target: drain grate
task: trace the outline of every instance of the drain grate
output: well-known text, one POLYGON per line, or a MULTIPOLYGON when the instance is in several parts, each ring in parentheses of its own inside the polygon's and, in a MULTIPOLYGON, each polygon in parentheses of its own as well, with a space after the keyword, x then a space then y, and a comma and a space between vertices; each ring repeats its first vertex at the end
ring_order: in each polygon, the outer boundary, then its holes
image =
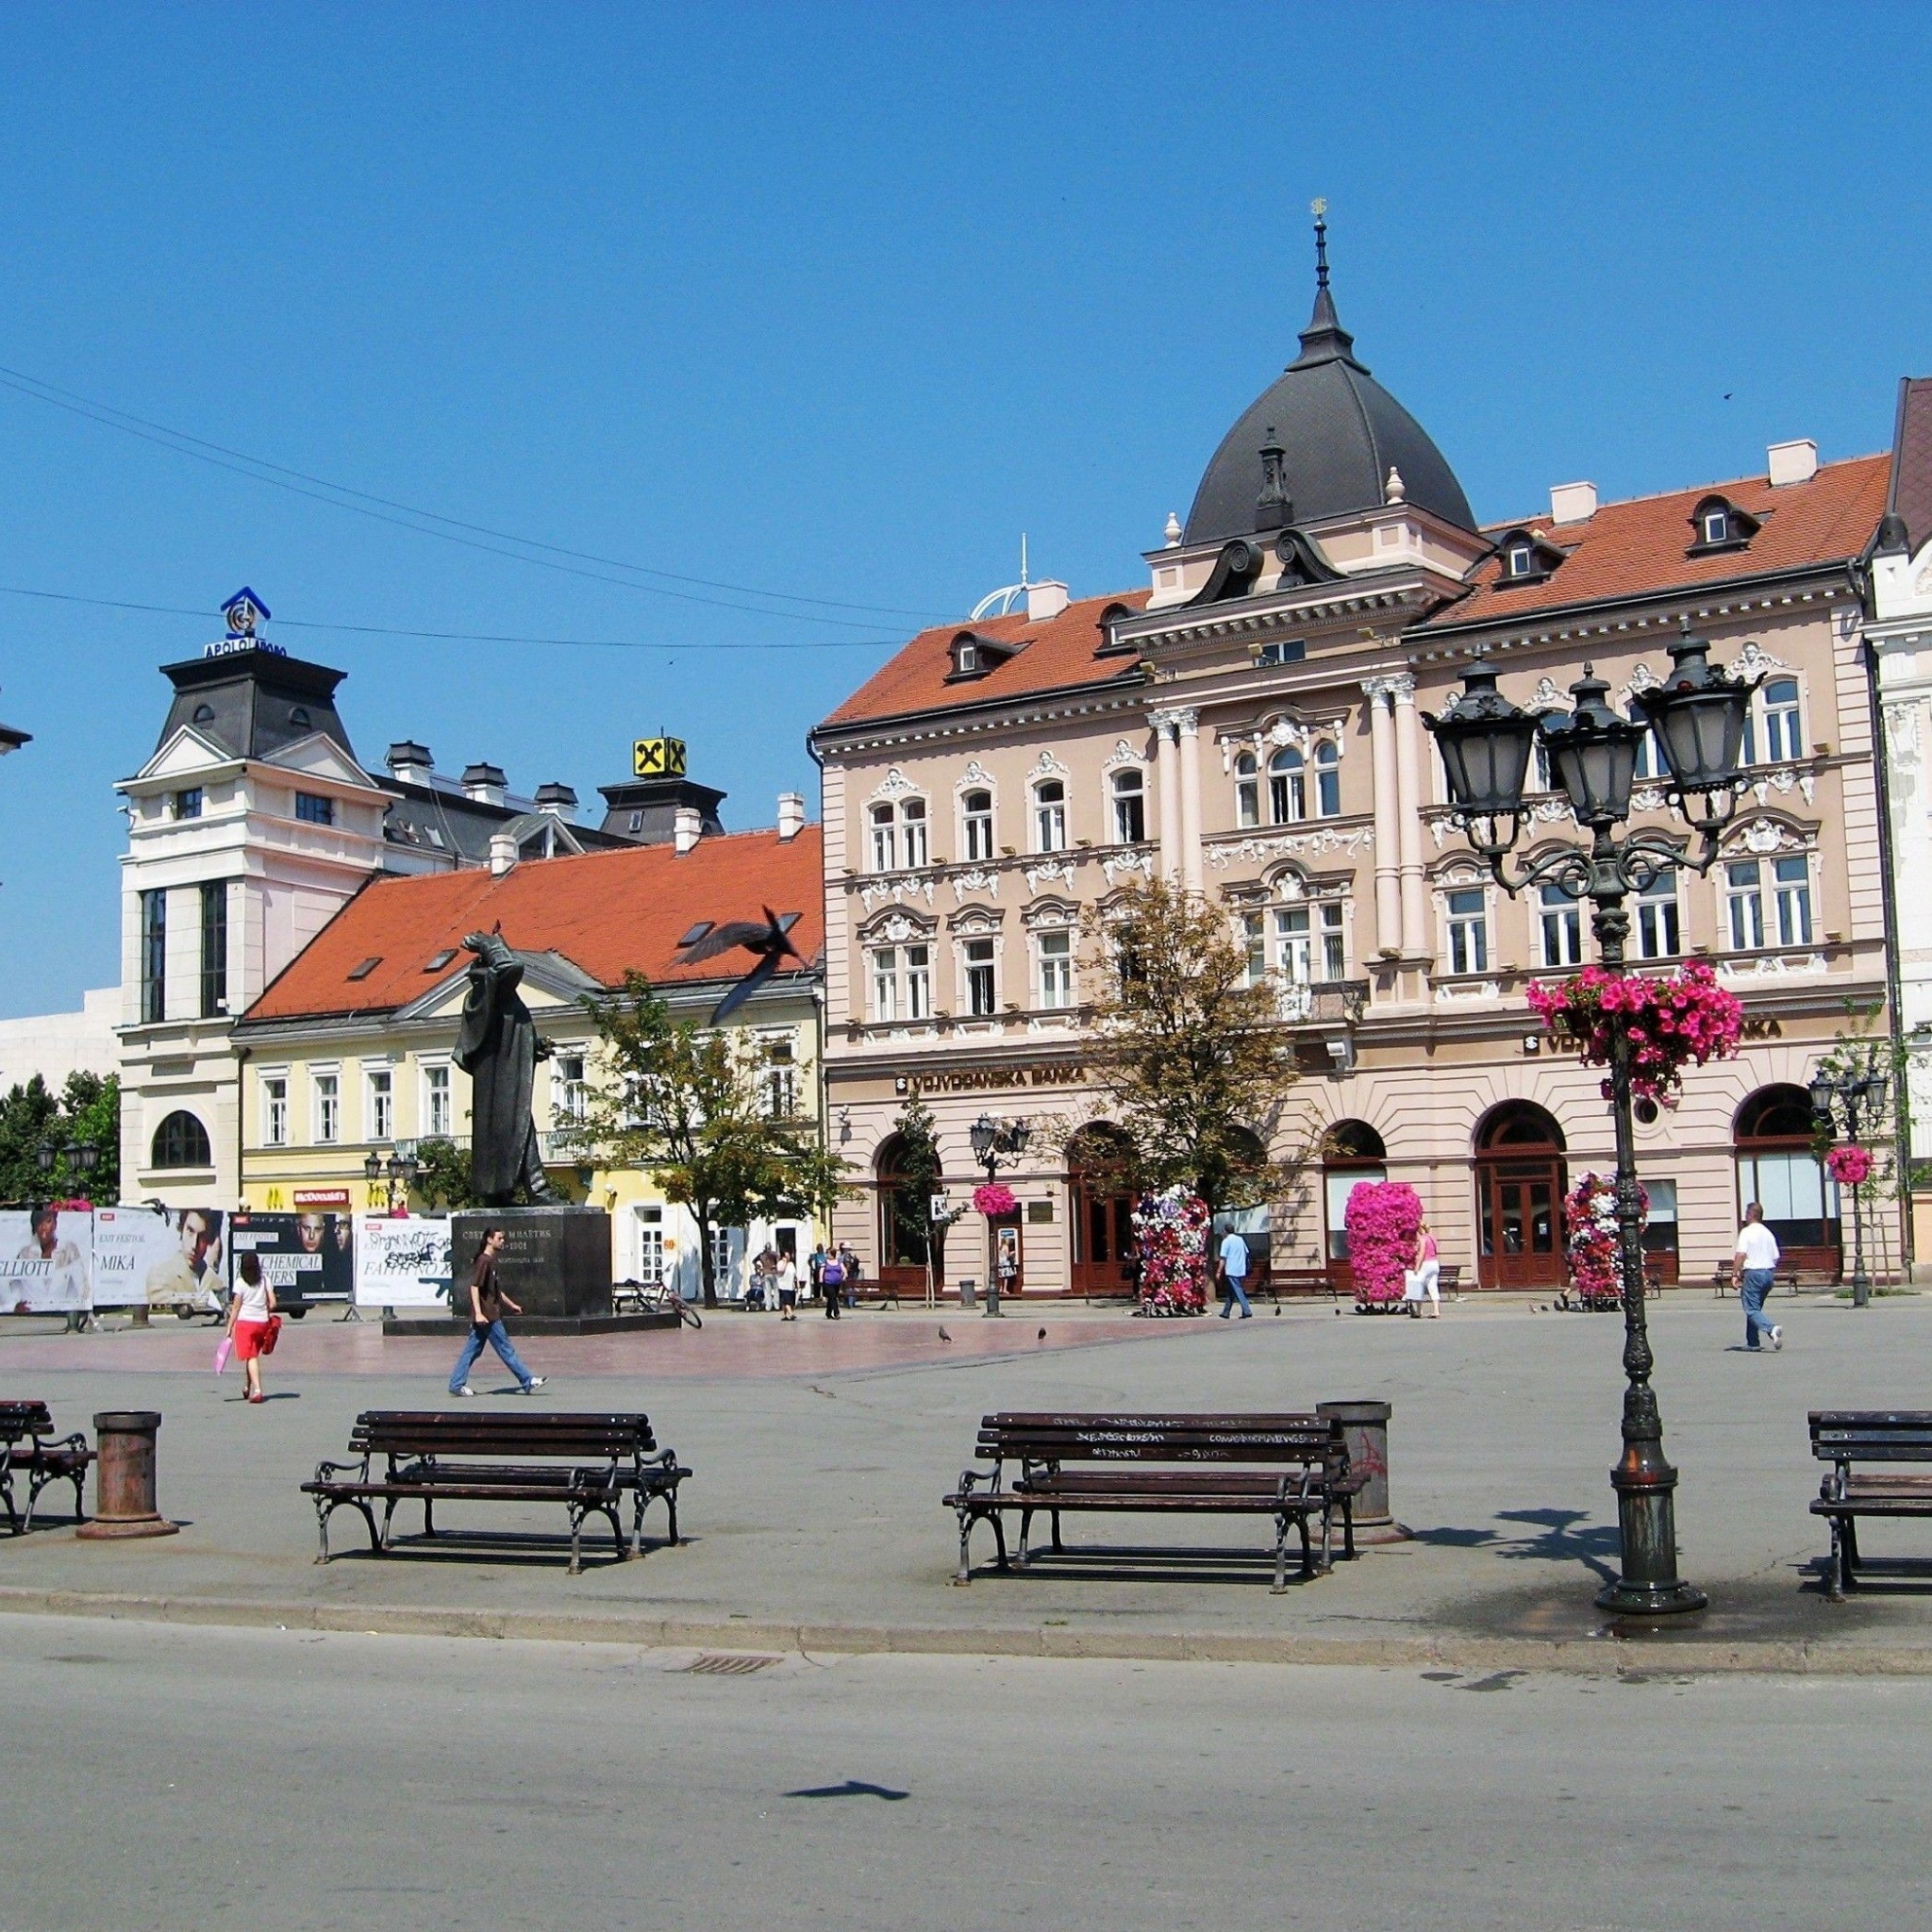
POLYGON ((745 1675, 783 1661, 778 1656, 751 1654, 703 1654, 684 1669, 687 1674, 724 1675, 745 1675))

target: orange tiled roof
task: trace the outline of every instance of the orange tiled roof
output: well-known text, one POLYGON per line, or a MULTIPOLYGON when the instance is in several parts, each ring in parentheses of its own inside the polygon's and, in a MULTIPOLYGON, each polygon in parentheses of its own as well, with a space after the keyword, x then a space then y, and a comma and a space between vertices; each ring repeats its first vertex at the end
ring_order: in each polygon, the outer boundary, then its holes
POLYGON ((1151 594, 1144 589, 1071 602, 1058 617, 1036 624, 1024 614, 944 625, 919 633, 823 723, 830 727, 1088 684, 1108 682, 1132 672, 1136 659, 1124 657, 1099 658, 1096 654, 1105 641, 1100 615, 1112 605, 1139 611, 1151 594), (1025 646, 983 676, 948 685, 952 641, 964 629, 996 642, 1025 646))
POLYGON ((1544 581, 1512 587, 1502 585, 1500 558, 1478 566, 1470 592, 1438 613, 1422 630, 1483 622, 1508 622, 1531 613, 1828 563, 1857 555, 1870 540, 1884 510, 1890 459, 1882 454, 1823 464, 1809 481, 1774 488, 1760 475, 1604 505, 1588 521, 1556 525, 1547 514, 1487 527, 1492 537, 1516 528, 1537 531, 1568 556, 1544 581), (1761 523, 1746 548, 1690 557, 1692 508, 1709 495, 1721 495, 1761 523))
POLYGON ((741 951, 686 967, 675 962, 676 944, 696 922, 758 918, 763 907, 802 915, 790 931, 793 945, 809 961, 824 947, 822 827, 810 824, 788 842, 772 830, 709 837, 683 858, 664 844, 520 863, 499 878, 483 869, 373 881, 341 909, 243 1015, 245 1021, 388 1011, 403 1006, 467 969, 465 954, 432 974, 425 969, 432 957, 460 945, 464 934, 501 924, 504 940, 518 952, 557 951, 609 987, 634 967, 655 983, 729 978, 751 969, 754 956, 741 951), (379 962, 366 976, 351 981, 349 973, 370 958, 379 962))

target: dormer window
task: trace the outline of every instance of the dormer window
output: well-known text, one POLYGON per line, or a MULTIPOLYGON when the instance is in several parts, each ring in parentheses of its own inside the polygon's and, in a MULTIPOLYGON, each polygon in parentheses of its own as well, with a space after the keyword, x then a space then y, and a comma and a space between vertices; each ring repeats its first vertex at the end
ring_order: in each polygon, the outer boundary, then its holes
POLYGON ((974 672, 977 667, 977 648, 975 643, 962 641, 957 647, 955 668, 958 674, 963 675, 974 672))
POLYGON ((1506 533, 1497 541, 1497 553, 1500 558, 1499 586, 1506 588, 1541 582, 1548 578, 1564 560, 1566 554, 1534 529, 1516 529, 1506 533))
POLYGON ((1694 556, 1744 548, 1760 526, 1759 521, 1720 494, 1704 497, 1696 506, 1691 516, 1693 539, 1687 554, 1694 556))
POLYGON ((1535 552, 1527 542, 1512 546, 1506 555, 1506 574, 1512 577, 1526 577, 1535 574, 1535 552))
POLYGON ((962 630, 953 638, 949 650, 951 663, 947 681, 977 678, 986 675, 1025 647, 1024 642, 1007 642, 969 630, 962 630))

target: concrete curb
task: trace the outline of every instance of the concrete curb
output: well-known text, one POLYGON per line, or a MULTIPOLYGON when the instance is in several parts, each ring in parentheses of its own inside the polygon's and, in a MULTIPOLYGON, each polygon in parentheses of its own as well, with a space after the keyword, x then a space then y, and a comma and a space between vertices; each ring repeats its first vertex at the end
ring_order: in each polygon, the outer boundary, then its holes
POLYGON ((643 1649, 761 1650, 806 1654, 960 1656, 1449 1669, 1471 1674, 1515 1671, 1592 1675, 1766 1674, 1870 1677, 1932 1675, 1932 1645, 1723 1640, 1602 1635, 1572 1641, 1464 1636, 1320 1638, 1302 1635, 1131 1632, 1041 1626, 960 1628, 807 1624, 581 1614, 163 1596, 0 1587, 0 1614, 76 1617, 166 1624, 613 1644, 643 1649))

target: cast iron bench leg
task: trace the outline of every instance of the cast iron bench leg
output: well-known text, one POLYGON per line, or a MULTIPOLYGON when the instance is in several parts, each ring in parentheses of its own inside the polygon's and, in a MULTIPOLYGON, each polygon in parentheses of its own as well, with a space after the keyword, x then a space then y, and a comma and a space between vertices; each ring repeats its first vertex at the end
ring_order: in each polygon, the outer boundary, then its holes
POLYGON ((1273 1593, 1278 1594, 1286 1592, 1286 1545, 1290 1518, 1289 1512, 1285 1508, 1276 1513, 1275 1568, 1273 1593))
POLYGON ((1029 1561, 1028 1545, 1031 1521, 1034 1511, 1030 1507, 1022 1509, 1017 1553, 1018 1567, 1025 1568, 1029 1561))
POLYGON ((1063 1552, 1063 1544, 1061 1539, 1061 1521, 1060 1512, 1056 1508, 1051 1513, 1052 1534, 1052 1547, 1056 1553, 1063 1552))
POLYGON ((1831 1540, 1831 1546, 1826 1579, 1828 1598, 1836 1603, 1844 1601, 1850 1575, 1844 1562, 1844 1543, 1840 1518, 1834 1515, 1827 1518, 1831 1540))
POLYGON ((571 1557, 567 1574, 574 1575, 580 1574, 581 1568, 580 1546, 581 1527, 587 1506, 582 1501, 573 1500, 568 1505, 571 1525, 571 1557))
POLYGON ((969 1548, 972 1515, 971 1506, 963 1502, 955 1507, 959 1528, 959 1556, 958 1571, 953 1580, 956 1586, 963 1587, 970 1584, 969 1548))

